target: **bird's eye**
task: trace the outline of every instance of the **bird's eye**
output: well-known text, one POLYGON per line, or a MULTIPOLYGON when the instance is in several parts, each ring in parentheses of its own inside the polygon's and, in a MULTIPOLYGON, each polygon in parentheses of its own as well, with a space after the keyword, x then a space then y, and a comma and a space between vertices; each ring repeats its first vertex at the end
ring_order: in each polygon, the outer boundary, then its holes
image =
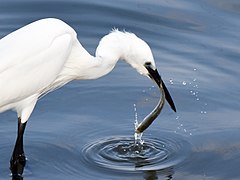
POLYGON ((145 66, 151 66, 151 62, 147 62, 146 61, 145 66))

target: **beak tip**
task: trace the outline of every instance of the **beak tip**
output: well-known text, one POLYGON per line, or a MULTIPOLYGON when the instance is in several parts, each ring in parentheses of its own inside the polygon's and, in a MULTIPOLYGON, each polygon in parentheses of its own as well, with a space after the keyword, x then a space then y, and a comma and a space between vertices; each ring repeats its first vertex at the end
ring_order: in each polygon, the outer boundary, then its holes
POLYGON ((148 76, 149 74, 149 78, 153 79, 159 87, 160 88, 161 88, 160 85, 162 82, 162 87, 165 93, 165 97, 169 104, 171 108, 174 112, 176 112, 176 108, 170 94, 167 89, 167 88, 161 78, 161 77, 158 72, 156 68, 154 71, 151 67, 147 66, 146 67, 149 73, 148 76))
POLYGON ((177 112, 176 107, 173 101, 170 101, 169 106, 170 104, 171 109, 175 112, 177 112))
POLYGON ((177 112, 175 107, 174 105, 173 111, 176 113, 177 112))
MULTIPOLYGON (((174 101, 170 101, 170 103, 169 103, 172 110, 176 113, 177 111, 174 103, 172 102, 174 101)), ((167 100, 168 100, 168 99, 167 98, 167 100)))

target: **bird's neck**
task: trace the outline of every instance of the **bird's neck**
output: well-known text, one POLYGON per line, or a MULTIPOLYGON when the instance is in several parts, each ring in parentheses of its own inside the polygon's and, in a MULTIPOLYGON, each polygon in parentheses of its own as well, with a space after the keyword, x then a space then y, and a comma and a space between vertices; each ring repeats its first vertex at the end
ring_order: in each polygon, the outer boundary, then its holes
POLYGON ((116 64, 119 59, 126 59, 126 55, 128 50, 128 43, 126 38, 121 33, 115 36, 115 33, 111 33, 103 37, 98 46, 96 50, 96 55, 94 56, 90 55, 83 47, 77 39, 73 42, 71 52, 62 70, 59 74, 54 82, 49 87, 49 89, 44 89, 43 92, 45 93, 62 86, 67 83, 75 79, 96 79, 108 74, 112 71, 116 64))
POLYGON ((107 74, 112 71, 116 64, 119 59, 126 59, 126 55, 128 50, 128 46, 127 37, 126 39, 124 35, 122 32, 122 36, 118 34, 117 35, 114 33, 110 33, 102 38, 96 50, 95 56, 91 56, 84 48, 78 48, 79 58, 80 58, 79 63, 79 68, 78 75, 77 79, 95 79, 103 76, 107 74))
POLYGON ((121 32, 116 30, 107 35, 102 38, 96 50, 95 57, 95 61, 96 59, 99 63, 99 77, 103 76, 107 74, 112 71, 119 59, 124 60, 126 60, 129 53, 130 47, 130 43, 126 33, 121 32))

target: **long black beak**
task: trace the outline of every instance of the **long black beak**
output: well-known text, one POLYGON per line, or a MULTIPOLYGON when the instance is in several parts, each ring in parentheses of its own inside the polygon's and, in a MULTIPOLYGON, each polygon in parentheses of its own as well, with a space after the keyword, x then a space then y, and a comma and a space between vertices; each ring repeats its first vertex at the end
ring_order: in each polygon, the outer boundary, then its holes
POLYGON ((152 69, 151 65, 147 64, 145 64, 145 66, 149 73, 149 77, 156 82, 156 83, 159 87, 160 88, 161 88, 160 84, 162 83, 162 87, 164 91, 165 95, 165 97, 170 106, 172 110, 176 112, 176 108, 169 92, 167 88, 161 78, 161 77, 158 72, 157 69, 155 70, 152 69))

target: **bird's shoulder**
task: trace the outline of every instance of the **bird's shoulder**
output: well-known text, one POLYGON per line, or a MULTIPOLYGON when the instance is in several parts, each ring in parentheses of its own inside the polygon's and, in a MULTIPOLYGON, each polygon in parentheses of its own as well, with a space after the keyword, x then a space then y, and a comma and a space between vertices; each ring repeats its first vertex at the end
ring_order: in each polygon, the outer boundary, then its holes
POLYGON ((11 67, 24 63, 28 59, 37 55, 49 49, 56 39, 67 34, 72 39, 76 39, 76 33, 73 28, 72 28, 67 24, 61 20, 53 18, 48 18, 46 19, 42 19, 29 24, 11 33, 0 40, 0 73, 11 67))

